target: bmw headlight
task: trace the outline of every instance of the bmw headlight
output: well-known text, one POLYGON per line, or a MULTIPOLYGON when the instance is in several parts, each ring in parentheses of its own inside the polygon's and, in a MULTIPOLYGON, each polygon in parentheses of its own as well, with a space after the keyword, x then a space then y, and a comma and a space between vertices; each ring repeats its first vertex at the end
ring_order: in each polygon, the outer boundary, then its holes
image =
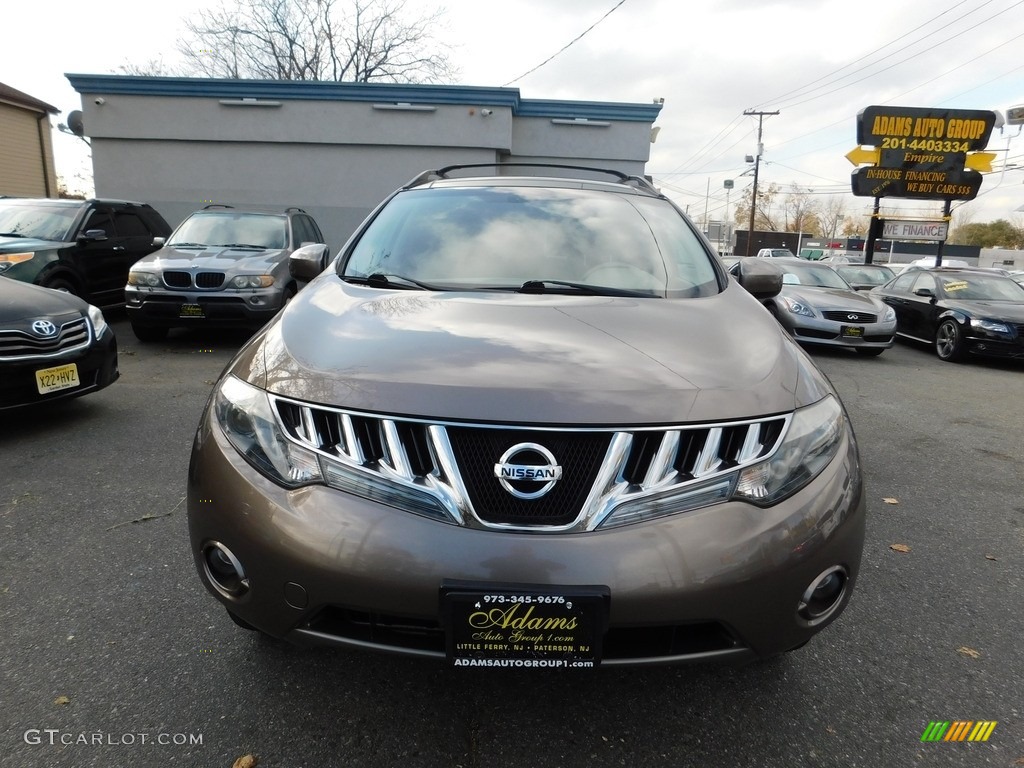
POLYGON ((230 284, 231 288, 240 289, 265 288, 272 286, 274 281, 272 276, 266 275, 238 275, 231 279, 230 284))
POLYGON ((836 455, 847 429, 846 418, 838 401, 831 395, 812 405, 797 410, 794 414, 785 438, 773 455, 767 461, 742 469, 733 497, 762 506, 772 505, 802 488, 821 472, 836 455))
POLYGON ((316 454, 288 440, 280 429, 267 394, 263 391, 229 375, 222 379, 215 394, 214 405, 215 416, 225 435, 238 452, 255 468, 273 481, 290 488, 324 482, 316 454))
POLYGON ((973 328, 985 331, 990 333, 1007 336, 1011 335, 1010 327, 1007 323, 986 318, 972 318, 970 322, 973 328))
POLYGON ((160 278, 158 273, 134 270, 129 272, 128 281, 129 286, 158 287, 160 284, 160 278))
POLYGON ((95 338, 99 339, 104 333, 107 330, 108 326, 100 309, 93 305, 89 305, 87 310, 88 316, 93 328, 95 338))
POLYGON ((782 297, 782 300, 790 312, 812 318, 815 317, 813 310, 807 305, 800 301, 789 297, 782 297))

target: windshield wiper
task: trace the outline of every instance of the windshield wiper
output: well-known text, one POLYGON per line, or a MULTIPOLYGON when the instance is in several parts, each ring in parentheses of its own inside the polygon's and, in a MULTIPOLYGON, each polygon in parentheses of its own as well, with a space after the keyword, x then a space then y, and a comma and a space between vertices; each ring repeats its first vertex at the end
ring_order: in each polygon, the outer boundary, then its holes
POLYGON ((635 290, 594 285, 560 280, 543 279, 539 280, 529 280, 523 283, 515 292, 532 294, 557 293, 565 293, 567 289, 588 295, 605 296, 637 297, 650 298, 657 295, 650 291, 635 290))
POLYGON ((5 237, 10 237, 25 238, 29 236, 23 234, 12 232, 0 232, 0 236, 5 237))
POLYGON ((249 249, 266 250, 270 249, 266 246, 241 243, 230 243, 228 244, 218 244, 212 247, 229 248, 249 249))
POLYGON ((186 242, 176 242, 172 243, 168 243, 168 247, 195 248, 205 248, 208 246, 202 243, 186 242))
POLYGON ((405 276, 393 274, 374 273, 368 276, 346 275, 342 278, 348 282, 368 285, 372 287, 385 288, 396 288, 412 290, 419 289, 433 291, 441 290, 437 287, 405 276))

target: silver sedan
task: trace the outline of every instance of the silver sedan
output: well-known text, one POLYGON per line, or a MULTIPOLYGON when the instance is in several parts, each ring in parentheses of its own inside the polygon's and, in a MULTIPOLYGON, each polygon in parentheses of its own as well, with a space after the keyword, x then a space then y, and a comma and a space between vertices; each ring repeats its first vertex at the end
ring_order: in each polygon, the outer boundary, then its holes
POLYGON ((874 297, 858 292, 830 266, 795 259, 773 259, 772 263, 783 271, 783 287, 778 295, 765 301, 766 306, 785 328, 802 344, 849 347, 864 355, 875 356, 892 346, 895 338, 896 318, 893 309, 874 297))

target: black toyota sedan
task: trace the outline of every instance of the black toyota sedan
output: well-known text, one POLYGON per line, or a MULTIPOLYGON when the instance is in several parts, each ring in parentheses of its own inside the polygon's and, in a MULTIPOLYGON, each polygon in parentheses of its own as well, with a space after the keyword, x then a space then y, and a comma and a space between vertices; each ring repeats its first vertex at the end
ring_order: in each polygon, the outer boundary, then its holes
POLYGON ((5 277, 0 277, 0 410, 77 396, 102 389, 119 378, 115 336, 99 309, 68 293, 27 284, 5 277))
POLYGON ((1007 277, 978 271, 953 268, 935 268, 908 271, 870 292, 893 308, 897 317, 897 336, 933 344, 939 358, 946 361, 963 361, 969 354, 1024 359, 1024 287, 1007 277))

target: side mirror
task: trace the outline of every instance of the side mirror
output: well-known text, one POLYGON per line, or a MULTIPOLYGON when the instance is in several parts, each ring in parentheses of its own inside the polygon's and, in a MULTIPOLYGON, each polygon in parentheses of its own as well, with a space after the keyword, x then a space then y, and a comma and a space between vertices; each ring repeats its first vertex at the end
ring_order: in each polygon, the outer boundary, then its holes
POLYGON ((741 286, 759 300, 769 299, 779 294, 783 284, 783 271, 769 260, 754 258, 748 259, 744 258, 735 265, 733 273, 741 286))
POLYGON ((157 236, 153 238, 152 245, 157 248, 163 247, 166 243, 166 238, 161 236, 157 236))
POLYGON ((301 247, 292 253, 289 258, 289 273, 294 279, 305 282, 311 281, 325 269, 328 263, 329 249, 326 244, 309 244, 301 247))
POLYGON ((920 288, 916 290, 915 289, 914 294, 918 296, 934 298, 935 294, 933 290, 929 288, 920 288))
POLYGON ((79 236, 79 240, 86 242, 99 242, 107 240, 108 238, 105 230, 101 229, 90 229, 87 230, 79 236))

